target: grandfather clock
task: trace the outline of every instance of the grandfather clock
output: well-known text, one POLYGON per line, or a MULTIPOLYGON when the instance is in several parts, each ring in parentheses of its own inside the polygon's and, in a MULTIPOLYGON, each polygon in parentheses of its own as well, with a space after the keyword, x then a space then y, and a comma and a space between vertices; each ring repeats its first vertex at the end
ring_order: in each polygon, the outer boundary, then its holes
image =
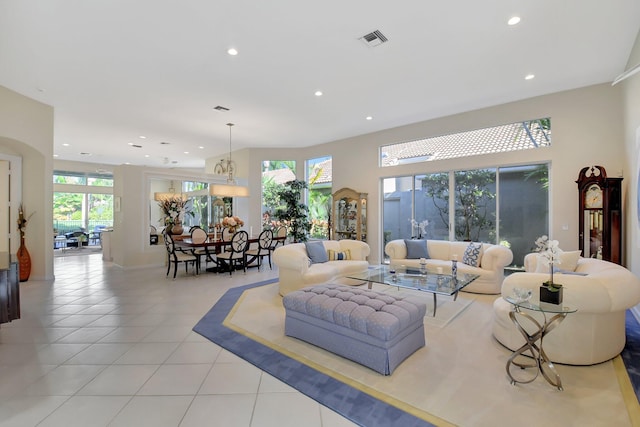
POLYGON ((577 182, 579 193, 579 248, 582 252, 583 257, 599 258, 620 264, 622 260, 622 205, 621 184, 622 178, 607 178, 605 169, 600 166, 592 166, 581 169, 577 182))

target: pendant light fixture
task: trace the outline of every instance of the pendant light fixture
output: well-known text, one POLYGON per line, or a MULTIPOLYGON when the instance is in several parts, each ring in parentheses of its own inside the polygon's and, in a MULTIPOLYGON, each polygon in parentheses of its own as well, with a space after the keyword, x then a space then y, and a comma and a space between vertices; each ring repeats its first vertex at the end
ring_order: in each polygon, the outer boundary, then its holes
POLYGON ((185 201, 188 199, 187 195, 183 193, 176 193, 174 186, 174 181, 172 180, 169 187, 168 192, 154 192, 154 201, 163 201, 169 199, 173 199, 178 197, 185 201))
POLYGON ((227 123, 229 130, 229 155, 226 161, 226 167, 227 177, 226 184, 215 184, 213 183, 209 185, 209 194, 220 197, 249 197, 249 189, 245 186, 237 185, 236 181, 233 175, 234 173, 234 164, 232 160, 232 139, 231 130, 234 125, 233 123, 227 123))

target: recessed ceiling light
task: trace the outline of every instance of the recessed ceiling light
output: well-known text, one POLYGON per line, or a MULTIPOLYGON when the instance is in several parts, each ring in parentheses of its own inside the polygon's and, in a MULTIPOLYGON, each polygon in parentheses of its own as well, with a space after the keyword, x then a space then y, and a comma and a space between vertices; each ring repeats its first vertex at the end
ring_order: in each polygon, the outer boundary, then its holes
POLYGON ((323 95, 323 92, 319 90, 315 92, 315 96, 318 96, 319 97, 323 95))
POLYGON ((67 147, 71 144, 66 143, 61 144, 66 147, 67 147))
POLYGON ((369 121, 373 119, 373 117, 371 116, 367 116, 366 119, 367 120, 369 121))
POLYGON ((229 48, 227 51, 228 54, 232 56, 236 56, 238 53, 238 51, 234 48, 229 48))
POLYGON ((521 19, 521 18, 517 16, 514 16, 510 18, 507 23, 508 23, 509 26, 512 26, 517 24, 520 23, 521 19))
POLYGON ((59 155, 57 154, 53 154, 54 159, 55 157, 59 157, 59 155))
POLYGON ((184 154, 189 154, 189 151, 184 151, 184 154))
POLYGON ((140 139, 146 139, 146 136, 141 136, 143 135, 139 136, 140 139))
POLYGON ((202 146, 197 147, 200 149, 204 149, 206 147, 202 146))
POLYGON ((151 156, 149 154, 145 154, 144 156, 145 158, 149 158, 151 156))
POLYGON ((525 80, 530 80, 536 77, 535 76, 534 74, 529 74, 525 76, 525 80))

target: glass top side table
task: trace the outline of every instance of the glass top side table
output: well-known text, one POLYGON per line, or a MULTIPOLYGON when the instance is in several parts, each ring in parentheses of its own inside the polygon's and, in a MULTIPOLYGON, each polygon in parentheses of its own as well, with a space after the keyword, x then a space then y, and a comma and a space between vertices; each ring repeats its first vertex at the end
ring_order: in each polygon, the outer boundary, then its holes
POLYGON ((577 309, 565 306, 545 303, 534 303, 527 301, 522 301, 512 297, 505 297, 505 300, 514 306, 514 310, 509 313, 510 317, 517 329, 525 339, 525 344, 516 350, 508 360, 506 366, 506 370, 512 384, 521 383, 529 383, 535 380, 540 373, 548 383, 558 388, 558 390, 563 390, 561 379, 554 366, 545 353, 543 347, 543 338, 560 324, 568 314, 575 313, 577 309), (521 309, 523 309, 542 313, 544 320, 542 324, 532 316, 521 309), (535 368, 535 374, 527 376, 521 375, 519 371, 523 371, 527 368, 535 368), (533 358, 533 362, 522 361, 526 352, 533 358), (533 333, 527 330, 528 325, 529 330, 533 329, 533 333))

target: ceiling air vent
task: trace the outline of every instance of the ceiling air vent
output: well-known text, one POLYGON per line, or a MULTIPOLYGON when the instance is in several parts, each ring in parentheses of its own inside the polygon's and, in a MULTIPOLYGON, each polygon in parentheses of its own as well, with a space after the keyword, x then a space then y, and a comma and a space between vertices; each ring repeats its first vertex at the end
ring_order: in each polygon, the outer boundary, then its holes
POLYGON ((382 34, 378 29, 374 31, 365 35, 360 38, 367 46, 372 47, 378 46, 388 41, 387 37, 382 34))
POLYGON ((213 108, 215 110, 224 112, 229 111, 229 108, 227 108, 219 105, 213 108))

